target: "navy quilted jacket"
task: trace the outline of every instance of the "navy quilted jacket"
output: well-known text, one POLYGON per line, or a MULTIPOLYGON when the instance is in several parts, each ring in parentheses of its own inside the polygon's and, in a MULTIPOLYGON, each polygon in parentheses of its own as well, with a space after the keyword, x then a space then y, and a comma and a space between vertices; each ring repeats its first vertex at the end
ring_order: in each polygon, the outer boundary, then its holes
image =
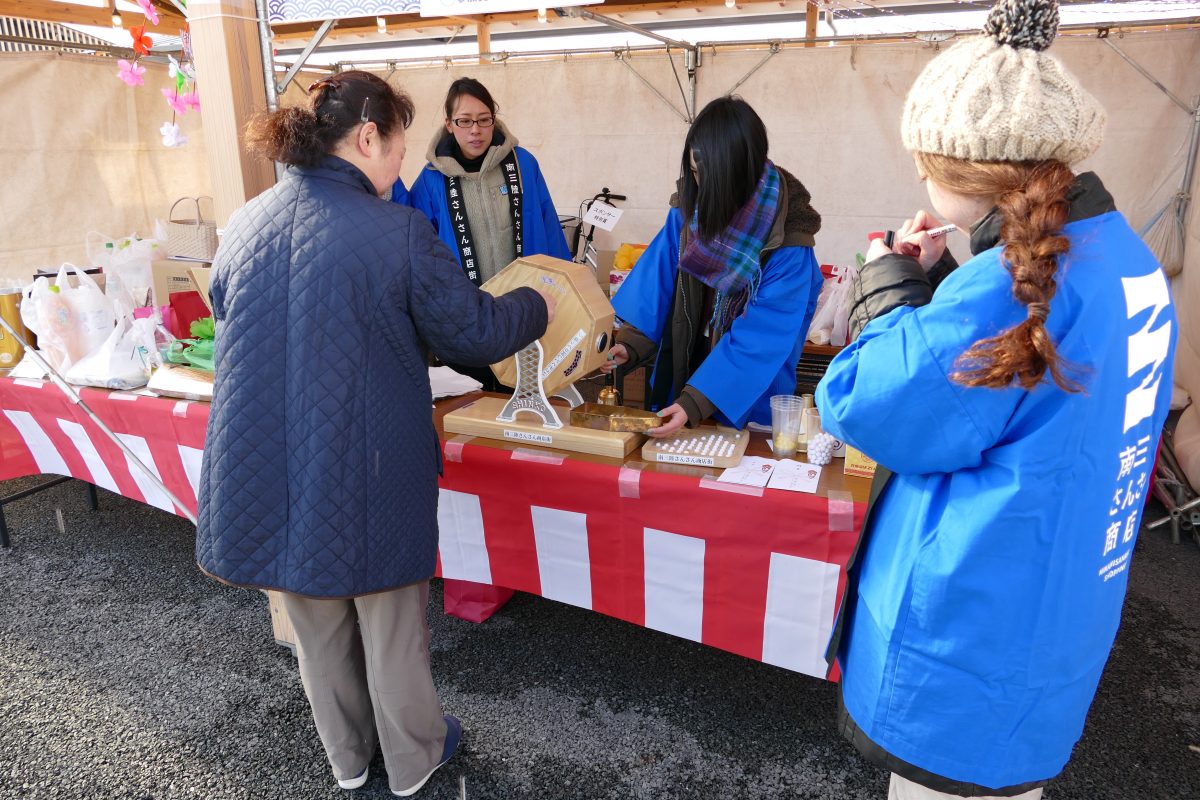
POLYGON ((456 363, 481 366, 504 358, 544 333, 547 308, 535 291, 523 288, 497 299, 475 288, 419 212, 378 198, 365 175, 343 159, 328 157, 320 168, 291 168, 281 182, 250 202, 231 218, 215 261, 211 294, 216 321, 216 379, 200 483, 197 561, 207 574, 234 585, 277 589, 315 597, 347 597, 389 589, 431 577, 435 569, 440 448, 432 421, 427 352, 456 363))

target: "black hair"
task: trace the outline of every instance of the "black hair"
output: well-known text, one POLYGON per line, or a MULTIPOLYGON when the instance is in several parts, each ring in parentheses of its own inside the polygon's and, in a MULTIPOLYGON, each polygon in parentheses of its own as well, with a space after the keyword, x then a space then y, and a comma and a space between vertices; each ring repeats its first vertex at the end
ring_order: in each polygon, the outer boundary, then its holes
POLYGON ((685 221, 697 214, 699 234, 709 240, 722 233, 753 194, 766 164, 768 149, 768 138, 764 123, 748 103, 736 96, 725 96, 713 100, 703 108, 692 123, 685 140, 681 163, 679 201, 685 221), (691 170, 690 157, 694 157, 701 179, 698 183, 691 170))
POLYGON ((465 77, 454 80, 447 93, 444 107, 446 119, 451 119, 453 114, 455 104, 462 95, 468 95, 478 100, 485 105, 493 116, 497 114, 498 107, 491 94, 481 82, 473 78, 465 77))
POLYGON ((292 165, 315 166, 349 133, 364 122, 374 122, 385 140, 398 130, 408 129, 414 117, 414 106, 407 94, 394 88, 381 78, 370 73, 355 70, 341 73, 319 80, 310 86, 306 103, 255 116, 246 127, 246 138, 249 149, 273 160, 292 165))

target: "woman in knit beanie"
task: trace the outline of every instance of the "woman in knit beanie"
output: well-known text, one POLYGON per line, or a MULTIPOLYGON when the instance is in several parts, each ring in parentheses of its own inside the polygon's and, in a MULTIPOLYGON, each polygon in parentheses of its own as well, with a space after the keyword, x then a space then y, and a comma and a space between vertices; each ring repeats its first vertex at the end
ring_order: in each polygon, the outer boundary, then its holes
POLYGON ((892 771, 890 798, 1040 797, 1044 785, 1062 771, 1079 736, 1118 627, 1132 553, 1170 391, 1176 322, 1165 276, 1095 175, 1070 170, 1101 143, 1105 113, 1047 49, 1056 35, 1057 4, 1043 0, 1000 0, 988 18, 984 35, 961 42, 931 61, 912 86, 904 108, 901 130, 937 214, 921 211, 900 230, 894 252, 877 241, 853 291, 852 332, 858 337, 833 362, 816 395, 825 429, 876 459, 881 466, 830 652, 842 669, 841 729, 866 757, 892 771), (959 267, 929 230, 946 220, 969 232, 972 258, 959 267))

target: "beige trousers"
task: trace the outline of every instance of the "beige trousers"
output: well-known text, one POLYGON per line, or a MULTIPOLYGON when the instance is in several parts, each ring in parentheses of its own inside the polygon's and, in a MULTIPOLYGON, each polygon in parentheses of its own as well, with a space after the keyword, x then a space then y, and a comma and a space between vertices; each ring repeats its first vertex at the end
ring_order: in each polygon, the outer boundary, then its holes
POLYGON ((391 789, 409 789, 428 774, 440 760, 447 730, 430 671, 426 614, 429 586, 428 580, 394 590, 350 599, 315 599, 282 592, 283 604, 295 631, 300 674, 319 735, 337 780, 344 780, 359 776, 371 761, 377 741, 381 746, 391 789))
MULTIPOLYGON (((938 792, 927 788, 893 773, 890 779, 888 800, 965 800, 959 796, 938 792)), ((1042 787, 1008 798, 998 798, 991 796, 978 796, 970 800, 1041 800, 1043 793, 1042 787)))

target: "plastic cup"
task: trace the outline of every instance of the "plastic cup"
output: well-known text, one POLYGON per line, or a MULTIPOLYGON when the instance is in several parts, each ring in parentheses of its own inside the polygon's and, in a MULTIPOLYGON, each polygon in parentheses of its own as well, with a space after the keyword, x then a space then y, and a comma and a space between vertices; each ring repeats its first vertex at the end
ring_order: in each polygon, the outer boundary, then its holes
MULTIPOLYGON (((803 410, 802 413, 801 427, 798 439, 798 450, 801 452, 806 452, 809 435, 804 423, 803 410)), ((814 408, 814 394, 802 394, 801 397, 804 411, 814 408)))
POLYGON ((802 427, 804 432, 805 440, 809 440, 818 434, 822 432, 820 418, 819 410, 814 407, 809 407, 804 409, 803 414, 803 423, 802 427))
POLYGON ((772 420, 772 444, 775 456, 783 458, 790 458, 796 454, 799 444, 804 406, 803 398, 792 395, 778 395, 771 398, 772 420))

